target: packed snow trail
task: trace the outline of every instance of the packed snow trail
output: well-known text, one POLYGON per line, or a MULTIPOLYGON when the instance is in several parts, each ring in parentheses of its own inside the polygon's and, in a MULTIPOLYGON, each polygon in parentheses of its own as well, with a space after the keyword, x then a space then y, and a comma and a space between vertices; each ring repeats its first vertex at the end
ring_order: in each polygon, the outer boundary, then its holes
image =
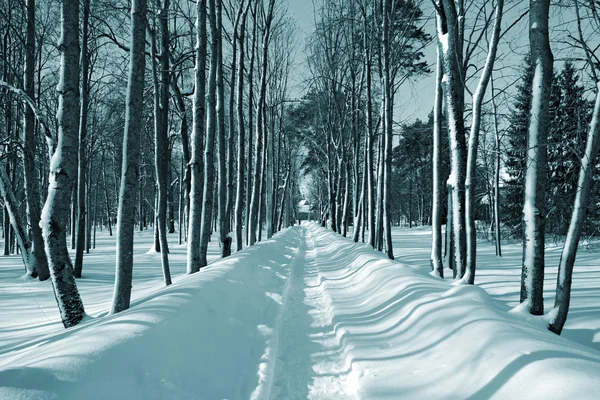
MULTIPOLYGON (((514 399, 533 398, 556 399, 595 399, 600 375, 600 353, 547 332, 540 324, 506 312, 508 308, 492 300, 484 290, 473 286, 455 286, 387 259, 385 255, 312 224, 287 229, 270 239, 215 263, 195 274, 181 278, 169 287, 149 292, 137 299, 130 310, 119 314, 93 318, 80 326, 56 334, 53 330, 27 344, 12 345, 0 342, 0 399, 261 399, 514 399)), ((113 268, 108 259, 106 268, 113 268)))

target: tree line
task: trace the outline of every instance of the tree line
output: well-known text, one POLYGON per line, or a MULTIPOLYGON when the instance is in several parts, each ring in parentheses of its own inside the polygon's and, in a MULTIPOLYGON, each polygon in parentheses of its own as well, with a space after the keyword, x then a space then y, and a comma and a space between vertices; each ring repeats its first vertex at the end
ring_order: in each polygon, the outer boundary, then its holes
POLYGON ((528 8, 502 1, 332 0, 316 4, 315 28, 306 45, 307 88, 301 99, 293 99, 289 85, 295 50, 293 22, 282 3, 271 0, 230 0, 99 2, 64 0, 59 15, 49 2, 2 0, 2 104, 4 124, 0 187, 4 201, 5 252, 20 251, 28 276, 52 280, 64 326, 76 325, 85 314, 74 280, 82 276, 84 252, 93 249, 96 228, 116 229, 118 235, 113 313, 128 309, 131 293, 134 230, 154 227, 154 250, 160 252, 165 285, 171 284, 167 236, 179 224, 179 242, 187 244, 187 273, 195 273, 207 264, 208 241, 215 232, 222 258, 294 222, 301 188, 323 226, 366 243, 393 259, 392 226, 401 222, 432 225, 431 274, 443 278, 446 261, 459 285, 476 282, 478 221, 487 220, 499 257, 503 230, 523 240, 521 303, 533 315, 543 314, 544 250, 547 232, 567 236, 559 267, 556 303, 550 314, 550 329, 560 334, 568 311, 573 266, 581 234, 595 231, 586 215, 596 199, 599 103, 589 101, 589 82, 597 83, 597 47, 592 40, 600 24, 595 3, 578 1, 551 7, 549 1, 530 1, 528 8), (528 21, 529 50, 509 116, 500 114, 511 87, 498 87, 499 46, 512 28, 528 21), (399 123, 400 98, 409 97, 406 84, 434 73, 433 110, 426 122, 399 123), (551 9, 559 6, 572 15, 576 32, 567 37, 579 56, 555 71, 549 30, 551 9), (435 66, 425 61, 428 45, 436 48, 435 66), (68 256, 67 233, 75 250, 74 264, 68 256), (435 35, 428 34, 427 26, 434 23, 435 35))
POLYGON ((410 227, 415 222, 432 225, 431 274, 443 278, 445 260, 458 284, 474 284, 477 267, 477 242, 481 221, 487 221, 489 236, 494 240, 498 257, 502 255, 502 235, 523 240, 521 306, 533 315, 543 315, 544 249, 548 232, 565 238, 559 269, 555 306, 548 315, 549 329, 560 334, 568 313, 573 266, 581 233, 597 234, 595 219, 586 216, 598 203, 598 167, 597 74, 598 60, 594 37, 599 26, 595 2, 576 1, 551 7, 549 1, 532 1, 527 8, 515 3, 441 0, 428 3, 417 1, 353 1, 345 2, 327 1, 318 11, 317 27, 307 50, 312 78, 303 104, 297 107, 295 128, 308 148, 302 171, 312 183, 311 196, 320 209, 321 223, 346 236, 352 224, 354 241, 363 240, 393 259, 392 224, 405 220, 410 227), (433 41, 437 50, 433 110, 426 122, 396 123, 394 101, 410 96, 404 83, 430 73, 428 64, 424 62, 423 49, 433 41), (523 74, 501 88, 493 72, 505 73, 506 57, 502 56, 502 68, 495 67, 503 37, 522 22, 529 23, 529 41, 523 74), (567 35, 566 43, 573 48, 561 71, 554 70, 549 27, 551 11, 568 16, 577 33, 567 35), (422 10, 431 6, 437 34, 432 39, 423 28, 428 21, 422 10), (591 103, 589 91, 582 83, 591 87, 597 101, 591 103), (516 92, 516 101, 505 100, 516 92))
POLYGON ((222 258, 261 239, 268 236, 297 220, 299 150, 286 122, 291 97, 289 81, 295 49, 293 21, 281 3, 274 0, 199 0, 195 3, 170 0, 119 2, 64 0, 58 9, 52 2, 29 0, 24 4, 11 0, 3 0, 0 23, 3 40, 0 56, 2 71, 2 160, 0 186, 4 203, 5 253, 20 252, 29 278, 51 279, 64 327, 78 324, 86 314, 74 280, 84 274, 84 253, 95 247, 96 229, 116 230, 117 238, 115 286, 111 312, 116 313, 129 308, 132 283, 134 231, 154 228, 154 250, 160 253, 165 286, 171 284, 167 235, 175 232, 178 221, 179 243, 187 242, 187 273, 193 273, 207 265, 207 249, 212 233, 217 233, 222 258), (69 257, 69 244, 75 251, 74 261, 69 257))

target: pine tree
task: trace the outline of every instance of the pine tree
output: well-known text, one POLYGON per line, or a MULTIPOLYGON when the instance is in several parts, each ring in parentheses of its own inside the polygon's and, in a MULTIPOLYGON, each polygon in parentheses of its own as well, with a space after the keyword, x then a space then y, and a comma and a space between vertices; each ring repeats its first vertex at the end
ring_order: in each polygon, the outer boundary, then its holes
POLYGON ((551 103, 551 122, 548 145, 548 191, 548 208, 549 212, 548 219, 552 224, 547 227, 547 231, 562 235, 566 234, 576 192, 581 157, 583 153, 590 116, 591 106, 584 98, 584 88, 579 84, 575 69, 571 63, 566 63, 560 74, 556 76, 551 103))
POLYGON ((507 177, 505 180, 506 199, 503 203, 503 209, 502 214, 505 222, 511 230, 512 234, 520 237, 522 233, 521 228, 522 208, 524 188, 525 166, 525 155, 527 143, 527 131, 529 123, 529 112, 531 104, 531 91, 533 76, 533 71, 528 55, 524 61, 521 82, 517 87, 517 92, 512 109, 509 127, 507 131, 508 144, 507 155, 505 165, 507 177))

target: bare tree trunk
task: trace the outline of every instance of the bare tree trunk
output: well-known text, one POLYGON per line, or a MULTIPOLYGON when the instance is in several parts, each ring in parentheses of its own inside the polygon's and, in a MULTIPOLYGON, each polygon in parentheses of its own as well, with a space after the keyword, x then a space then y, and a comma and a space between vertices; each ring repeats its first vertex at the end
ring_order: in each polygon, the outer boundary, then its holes
MULTIPOLYGON (((27 209, 27 216, 29 223, 33 245, 33 254, 35 261, 33 268, 41 281, 47 280, 50 276, 47 259, 44 249, 44 243, 40 226, 40 187, 35 159, 36 150, 35 131, 35 116, 32 108, 25 104, 25 114, 23 122, 24 184, 27 209)), ((27 0, 27 29, 25 58, 24 91, 32 100, 35 95, 34 85, 35 51, 35 0, 27 0)))
POLYGON ((83 265, 83 253, 85 249, 86 200, 87 162, 86 150, 87 142, 87 125, 89 101, 89 67, 88 38, 90 7, 90 0, 84 0, 82 39, 81 62, 81 96, 80 115, 79 134, 77 196, 77 209, 76 232, 71 233, 76 236, 76 249, 74 269, 74 274, 76 278, 81 278, 83 265))
POLYGON ((543 315, 543 308, 544 255, 545 247, 545 202, 547 163, 547 144, 549 116, 549 102, 551 90, 553 59, 549 41, 548 24, 550 0, 531 0, 529 16, 530 22, 530 52, 534 73, 529 128, 528 133, 527 159, 523 213, 524 242, 520 301, 526 305, 532 315, 543 315))
MULTIPOLYGON (((3 164, 0 164, 0 194, 4 200, 6 213, 4 217, 8 216, 7 222, 9 222, 20 250, 25 268, 26 274, 34 278, 38 277, 38 273, 36 269, 36 260, 33 255, 32 250, 32 245, 26 228, 26 224, 22 221, 17 200, 9 177, 3 164)), ((8 238, 5 234, 5 243, 9 242, 8 238)))
POLYGON ((238 129, 237 158, 237 180, 235 211, 235 220, 236 250, 241 251, 243 244, 243 225, 242 216, 244 205, 244 178, 245 174, 251 171, 244 171, 245 161, 245 136, 244 113, 244 77, 245 35, 247 15, 251 1, 249 1, 243 13, 240 26, 238 30, 234 32, 234 41, 237 40, 239 44, 239 52, 237 74, 237 84, 236 105, 238 129))
POLYGON ((600 83, 597 83, 595 104, 591 123, 588 134, 586 150, 581 162, 578 182, 578 186, 569 227, 559 263, 554 311, 556 315, 550 325, 550 330, 558 334, 562 332, 569 310, 573 268, 581 234, 585 221, 597 156, 600 146, 600 83))
POLYGON ((211 34, 211 48, 210 68, 208 86, 208 94, 206 128, 206 140, 204 152, 204 163, 205 167, 203 199, 201 233, 200 246, 201 250, 200 255, 200 267, 207 266, 207 251, 210 238, 213 214, 214 194, 214 151, 215 137, 217 129, 217 117, 216 112, 217 100, 216 96, 217 84, 218 46, 217 31, 216 0, 209 0, 209 22, 211 34))
POLYGON ((345 187, 344 192, 344 197, 342 209, 342 219, 341 223, 342 227, 342 234, 345 238, 347 235, 348 227, 348 223, 349 217, 348 218, 349 207, 349 199, 350 185, 349 183, 350 179, 349 170, 349 166, 347 163, 344 173, 345 182, 344 183, 345 187))
POLYGON ((231 42, 232 46, 232 54, 230 82, 228 120, 227 156, 227 185, 226 208, 226 231, 228 234, 231 230, 232 211, 234 207, 233 179, 234 167, 233 150, 234 142, 235 120, 236 109, 235 108, 235 101, 236 93, 235 89, 237 69, 237 49, 238 41, 237 41, 239 25, 244 11, 244 0, 242 0, 239 6, 234 23, 231 42))
POLYGON ((493 76, 491 76, 492 103, 494 124, 495 144, 495 160, 494 183, 494 211, 495 241, 496 255, 502 258, 501 241, 500 200, 500 178, 501 156, 501 140, 497 117, 498 112, 494 94, 494 85, 493 76))
POLYGON ((198 272, 201 267, 202 256, 200 251, 202 222, 202 207, 204 182, 203 159, 203 137, 205 130, 205 75, 207 53, 206 48, 207 41, 206 22, 206 0, 197 0, 197 25, 195 59, 195 87, 193 99, 193 114, 191 146, 191 158, 190 162, 191 180, 189 217, 187 263, 187 274, 198 272))
POLYGON ((179 183, 178 198, 178 243, 180 246, 183 242, 183 233, 185 224, 184 223, 184 189, 184 176, 185 172, 184 165, 184 161, 182 157, 181 162, 178 183, 179 183))
MULTIPOLYGON (((169 102, 169 0, 162 0, 162 4, 157 0, 158 12, 158 24, 160 28, 160 80, 159 82, 156 61, 156 54, 153 54, 153 75, 155 90, 154 112, 155 122, 155 162, 157 189, 156 230, 161 249, 154 249, 161 252, 161 261, 165 285, 171 285, 171 279, 168 255, 167 226, 167 193, 169 186, 168 178, 169 164, 168 114, 169 102)), ((156 53, 156 31, 153 36, 152 52, 156 53)))
POLYGON ((125 126, 123 143, 122 172, 117 221, 117 228, 118 236, 116 254, 116 265, 115 282, 111 313, 116 313, 128 309, 130 304, 132 282, 134 234, 136 219, 135 209, 136 205, 136 195, 140 174, 139 160, 140 150, 140 140, 143 123, 143 116, 145 56, 146 12, 146 0, 133 0, 131 8, 131 43, 126 106, 125 126))
POLYGON ((450 0, 439 0, 438 9, 443 11, 442 15, 438 12, 437 19, 438 43, 444 60, 445 91, 450 135, 451 155, 451 173, 448 181, 451 187, 452 205, 452 219, 455 265, 457 269, 457 278, 462 278, 466 271, 465 195, 466 145, 464 126, 464 85, 461 78, 462 58, 462 41, 460 25, 465 21, 462 8, 462 1, 457 4, 450 0))
POLYGON ((63 324, 67 328, 78 324, 86 314, 74 278, 67 245, 65 228, 69 219, 72 190, 77 168, 76 158, 69 156, 77 153, 78 145, 79 102, 79 0, 64 0, 61 4, 61 15, 62 29, 59 49, 61 56, 60 78, 58 87, 59 101, 57 114, 58 126, 58 144, 51 161, 48 194, 41 216, 41 223, 54 291, 63 324))
POLYGON ((384 201, 383 197, 384 183, 384 150, 385 142, 380 139, 378 149, 378 156, 377 179, 377 195, 376 199, 377 203, 376 208, 376 248, 379 252, 383 250, 384 231, 383 226, 383 207, 384 201))
MULTIPOLYGON (((72 250, 76 248, 76 239, 77 223, 76 225, 77 217, 77 188, 76 184, 78 181, 78 176, 76 175, 74 179, 74 185, 72 189, 71 198, 70 223, 69 221, 70 227, 70 244, 72 250)), ((78 161, 78 153, 75 157, 75 160, 78 161)))
MULTIPOLYGON (((585 41, 581 24, 581 19, 578 2, 575 2, 575 7, 578 25, 579 41, 583 48, 593 77, 596 82, 596 99, 588 134, 585 152, 581 160, 577 191, 566 239, 559 263, 555 303, 553 312, 555 315, 548 328, 557 334, 561 333, 567 318, 570 304, 570 297, 573 269, 579 242, 586 216, 590 198, 590 193, 598 152, 600 148, 600 84, 595 64, 592 61, 592 52, 585 41)), ((598 14, 594 14, 597 23, 599 19, 598 14)))
POLYGON ((373 160, 374 155, 373 144, 374 139, 373 120, 372 87, 371 54, 370 49, 370 45, 367 34, 368 30, 368 21, 365 11, 363 11, 363 24, 364 36, 366 79, 366 128, 367 154, 364 173, 367 174, 367 177, 368 217, 364 219, 368 220, 368 243, 375 249, 375 197, 374 193, 373 160))
POLYGON ((477 235, 475 223, 475 211, 476 206, 475 202, 476 180, 477 156, 479 144, 479 137, 483 99, 493 70, 501 28, 504 0, 496 0, 495 15, 492 37, 489 44, 487 58, 477 87, 473 97, 473 105, 471 129, 469 140, 466 175, 465 183, 466 191, 465 216, 466 220, 467 256, 467 267, 464 282, 470 284, 474 284, 476 268, 476 249, 477 235))
POLYGON ((217 119, 218 171, 219 175, 218 184, 218 212, 219 234, 219 242, 221 250, 221 257, 228 257, 231 253, 231 244, 232 240, 229 234, 229 216, 227 210, 227 200, 229 196, 228 183, 229 180, 227 168, 227 160, 228 160, 226 139, 225 124, 224 93, 224 82, 222 52, 222 0, 216 0, 216 29, 211 28, 211 38, 214 33, 217 44, 217 58, 216 77, 217 99, 216 107, 217 119))
POLYGON ((253 178, 252 170, 253 171, 253 134, 254 96, 254 67, 257 50, 257 40, 258 20, 257 9, 259 2, 255 2, 252 13, 253 17, 253 33, 251 45, 251 54, 248 72, 249 76, 248 81, 248 128, 248 153, 246 169, 246 199, 245 206, 246 212, 245 216, 246 236, 246 245, 250 245, 250 224, 253 178))
POLYGON ((432 156, 433 168, 433 180, 432 225, 432 243, 431 260, 430 258, 432 272, 437 276, 443 279, 442 244, 442 198, 444 186, 442 180, 442 139, 443 101, 442 83, 443 71, 443 62, 439 48, 437 54, 436 85, 434 99, 433 122, 433 152, 432 156))
POLYGON ((255 163, 252 196, 250 206, 250 214, 248 230, 249 240, 249 245, 253 245, 256 241, 257 227, 260 212, 259 207, 261 191, 260 188, 262 184, 262 171, 263 135, 264 125, 263 121, 264 117, 263 111, 265 106, 266 89, 267 81, 267 69, 269 42, 273 17, 274 0, 269 0, 268 10, 266 15, 262 47, 262 63, 260 89, 257 109, 255 163))
POLYGON ((390 47, 390 25, 393 20, 393 15, 390 9, 391 5, 389 0, 383 0, 383 59, 384 123, 385 130, 384 135, 384 162, 383 203, 383 222, 385 234, 386 248, 386 253, 390 259, 394 259, 392 238, 391 231, 391 201, 390 197, 391 185, 391 173, 393 138, 393 132, 392 128, 393 120, 393 98, 392 81, 390 73, 391 62, 390 47))
MULTIPOLYGON (((112 227, 111 222, 109 194, 107 186, 106 172, 106 168, 103 164, 102 167, 103 181, 103 185, 105 196, 106 214, 108 227, 109 231, 109 236, 112 236, 112 227)), ((104 160, 104 156, 103 154, 102 160, 104 160)))

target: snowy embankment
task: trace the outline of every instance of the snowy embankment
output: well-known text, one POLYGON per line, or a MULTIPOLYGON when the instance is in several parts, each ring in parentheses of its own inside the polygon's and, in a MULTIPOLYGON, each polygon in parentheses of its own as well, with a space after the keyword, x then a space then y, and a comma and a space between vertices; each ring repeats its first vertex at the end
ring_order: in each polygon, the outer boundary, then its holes
POLYGON ((492 300, 483 289, 471 286, 454 286, 385 258, 382 254, 313 225, 290 228, 270 240, 215 263, 195 274, 137 300, 133 308, 119 315, 93 318, 82 326, 42 338, 27 345, 13 346, 0 356, 0 398, 219 399, 353 399, 479 399, 496 398, 595 399, 600 372, 600 353, 545 331, 535 324, 507 313, 505 306, 492 300))

